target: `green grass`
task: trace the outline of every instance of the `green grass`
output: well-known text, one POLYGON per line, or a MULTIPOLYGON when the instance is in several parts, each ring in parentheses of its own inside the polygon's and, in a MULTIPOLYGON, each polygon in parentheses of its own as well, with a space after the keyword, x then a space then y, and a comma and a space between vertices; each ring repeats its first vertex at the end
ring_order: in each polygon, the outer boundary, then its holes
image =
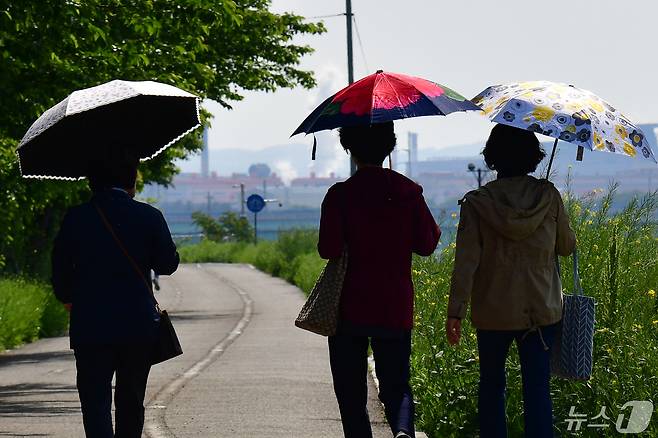
MULTIPOLYGON (((567 435, 566 421, 572 404, 577 413, 586 414, 590 418, 599 414, 602 406, 607 406, 610 427, 602 429, 583 428, 578 436, 619 436, 614 424, 623 404, 632 400, 650 400, 658 407, 658 299, 654 291, 658 289, 658 242, 655 224, 651 222, 658 200, 655 194, 632 200, 622 212, 610 215, 609 209, 614 197, 614 188, 606 196, 578 199, 567 195, 565 202, 578 242, 581 279, 585 293, 596 299, 596 331, 594 341, 594 367, 592 379, 587 382, 575 382, 554 378, 552 384, 556 436, 567 435)), ((462 342, 457 348, 447 345, 444 326, 450 278, 454 257, 454 245, 449 245, 435 258, 415 258, 413 272, 416 294, 416 319, 412 362, 414 395, 417 401, 417 425, 432 437, 453 437, 477 436, 477 389, 479 368, 475 332, 468 321, 464 320, 462 342)), ((513 346, 508 359, 508 374, 507 411, 510 436, 521 436, 523 427, 520 369, 517 353, 513 346)), ((573 291, 571 257, 561 259, 563 286, 566 292, 573 291)), ((658 436, 658 420, 655 415, 645 435, 658 436)))
POLYGON ((53 336, 61 334, 65 331, 68 325, 68 314, 61 304, 55 298, 49 286, 39 282, 17 278, 0 278, 0 350, 16 347, 21 344, 35 340, 41 337, 53 336))
POLYGON ((198 244, 183 246, 179 249, 182 262, 187 263, 219 262, 230 263, 250 263, 260 270, 284 279, 297 286, 308 294, 312 288, 325 263, 317 253, 317 231, 313 230, 298 229, 289 231, 281 232, 277 241, 262 241, 257 244, 239 243, 233 242, 219 243, 208 240, 204 240, 198 244))

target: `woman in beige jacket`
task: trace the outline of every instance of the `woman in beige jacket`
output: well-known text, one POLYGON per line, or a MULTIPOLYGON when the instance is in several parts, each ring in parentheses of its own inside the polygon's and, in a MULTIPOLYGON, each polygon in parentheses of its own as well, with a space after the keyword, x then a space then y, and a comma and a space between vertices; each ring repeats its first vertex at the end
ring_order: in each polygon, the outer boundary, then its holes
POLYGON ((461 319, 465 317, 469 299, 471 303, 471 320, 477 331, 480 371, 479 397, 478 406, 481 438, 507 436, 505 416, 505 362, 510 345, 515 340, 519 351, 523 384, 525 436, 535 438, 552 437, 552 408, 550 396, 550 349, 562 312, 562 289, 555 255, 567 256, 573 252, 576 237, 570 227, 560 194, 550 181, 529 176, 545 155, 534 133, 505 125, 494 126, 483 153, 487 167, 497 172, 497 179, 466 195, 461 202, 461 211, 457 237, 456 257, 451 286, 446 327, 448 340, 452 345, 459 342, 461 331, 461 319))

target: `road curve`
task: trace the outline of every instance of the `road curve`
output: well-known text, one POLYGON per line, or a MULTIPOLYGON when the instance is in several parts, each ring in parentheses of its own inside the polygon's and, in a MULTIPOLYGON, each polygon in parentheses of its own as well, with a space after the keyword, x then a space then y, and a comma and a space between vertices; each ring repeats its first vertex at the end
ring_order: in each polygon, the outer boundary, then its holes
MULTIPOLYGON (((174 276, 163 279, 158 299, 171 315, 185 351, 183 356, 156 366, 152 370, 147 390, 145 435, 151 438, 174 437, 316 437, 342 437, 338 411, 331 386, 326 339, 295 328, 292 323, 303 301, 303 296, 297 288, 245 265, 204 264, 200 265, 182 265, 174 276)), ((75 365, 66 337, 43 340, 0 355, 0 436, 84 437, 75 384, 75 365)), ((371 384, 370 410, 375 437, 389 437, 390 433, 371 384)))

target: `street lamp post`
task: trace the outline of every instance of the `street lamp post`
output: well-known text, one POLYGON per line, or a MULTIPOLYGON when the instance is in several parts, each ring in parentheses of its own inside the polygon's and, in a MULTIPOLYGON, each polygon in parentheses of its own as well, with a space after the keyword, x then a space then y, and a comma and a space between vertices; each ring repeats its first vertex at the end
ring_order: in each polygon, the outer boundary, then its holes
POLYGON ((241 192, 240 204, 241 206, 241 217, 245 217, 245 188, 244 183, 239 183, 241 184, 235 184, 231 187, 236 188, 240 187, 241 192))
POLYGON ((474 174, 477 180, 479 189, 482 185, 482 182, 484 178, 484 176, 491 171, 487 169, 483 169, 479 167, 476 168, 475 164, 469 162, 468 167, 468 172, 470 172, 474 174))

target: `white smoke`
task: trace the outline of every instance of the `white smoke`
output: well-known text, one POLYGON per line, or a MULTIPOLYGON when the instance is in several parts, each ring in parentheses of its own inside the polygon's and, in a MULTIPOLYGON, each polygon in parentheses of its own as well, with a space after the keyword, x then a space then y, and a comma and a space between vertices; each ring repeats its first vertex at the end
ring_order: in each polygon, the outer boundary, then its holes
POLYGON ((282 161, 276 161, 273 166, 274 170, 284 183, 285 185, 289 185, 291 181, 297 177, 298 175, 296 170, 290 161, 280 160, 282 161))
POLYGON ((316 161, 311 161, 308 166, 309 172, 313 172, 318 176, 329 176, 333 173, 339 176, 345 176, 349 175, 349 156, 345 152, 339 141, 337 132, 322 131, 316 134, 318 144, 316 161))
MULTIPOLYGON (((337 175, 344 176, 349 175, 349 157, 340 145, 338 138, 337 131, 322 131, 315 133, 317 140, 317 150, 316 161, 311 161, 308 166, 309 172, 313 172, 320 177, 329 176, 332 172, 337 175)), ((336 93, 347 85, 347 78, 343 69, 333 64, 326 64, 315 71, 318 86, 309 95, 308 102, 311 111, 324 101, 330 96, 336 93)))
POLYGON ((309 106, 312 110, 329 97, 337 92, 346 86, 348 81, 344 71, 336 65, 332 64, 327 64, 315 70, 315 75, 318 85, 312 92, 308 94, 308 102, 309 106))

